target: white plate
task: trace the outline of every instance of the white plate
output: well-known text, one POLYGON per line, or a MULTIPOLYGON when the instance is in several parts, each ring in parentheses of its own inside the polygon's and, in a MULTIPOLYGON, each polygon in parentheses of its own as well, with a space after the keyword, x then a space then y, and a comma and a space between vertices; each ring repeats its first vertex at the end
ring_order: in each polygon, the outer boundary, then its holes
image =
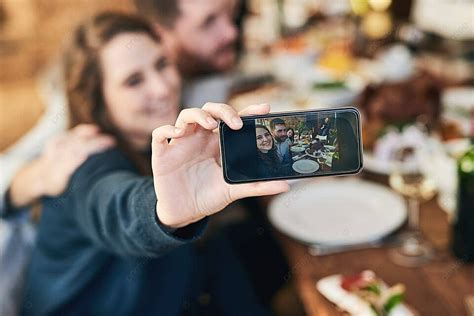
POLYGON ((302 159, 297 161, 292 165, 293 170, 299 173, 303 174, 307 174, 315 172, 319 169, 319 164, 316 162, 312 160, 306 159, 302 159))
POLYGON ((304 151, 305 149, 305 147, 301 146, 292 146, 290 149, 292 152, 299 153, 304 151))
MULTIPOLYGON (((394 161, 377 159, 373 154, 365 150, 363 153, 364 169, 378 174, 386 175, 390 175, 394 171, 396 167, 396 163, 394 161)), ((405 170, 409 171, 410 169, 408 165, 403 164, 400 166, 402 171, 405 170)))
POLYGON ((385 160, 376 159, 376 157, 371 153, 367 151, 364 151, 363 155, 364 165, 364 169, 372 172, 380 174, 389 175, 394 168, 395 168, 395 164, 393 162, 385 160))
POLYGON ((382 185, 355 179, 331 179, 329 180, 314 180, 296 183, 289 192, 277 196, 272 202, 269 209, 269 218, 274 226, 286 234, 296 239, 310 244, 343 245, 359 244, 377 240, 391 233, 397 229, 405 222, 407 214, 406 206, 402 197, 382 185))

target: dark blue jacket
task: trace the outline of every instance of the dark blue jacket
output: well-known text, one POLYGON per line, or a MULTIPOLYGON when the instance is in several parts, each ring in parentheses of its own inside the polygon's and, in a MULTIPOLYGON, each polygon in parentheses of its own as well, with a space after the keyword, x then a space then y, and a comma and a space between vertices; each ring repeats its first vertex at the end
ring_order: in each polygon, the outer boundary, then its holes
MULTIPOLYGON (((207 281, 203 279, 205 264, 199 259, 198 250, 193 241, 202 235, 207 223, 207 218, 171 233, 162 226, 156 216, 156 199, 152 178, 140 176, 126 157, 116 149, 92 157, 73 175, 67 191, 61 197, 45 199, 38 234, 37 244, 28 271, 22 314, 27 315, 172 315, 189 314, 185 310, 191 306, 196 295, 207 281)), ((222 254, 220 275, 224 277, 234 275, 240 279, 244 278, 234 259, 222 254), (224 267, 238 272, 225 271, 224 267)), ((237 296, 238 303, 250 309, 257 305, 251 296, 241 298, 237 296)), ((248 284, 244 283, 237 289, 245 291, 248 284)), ((231 290, 234 285, 226 284, 231 290)))

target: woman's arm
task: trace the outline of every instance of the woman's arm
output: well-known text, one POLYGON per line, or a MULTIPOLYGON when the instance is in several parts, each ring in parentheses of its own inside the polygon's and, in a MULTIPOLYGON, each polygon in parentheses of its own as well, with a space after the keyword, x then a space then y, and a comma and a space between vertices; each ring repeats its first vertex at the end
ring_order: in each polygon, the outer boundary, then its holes
POLYGON ((174 248, 196 239, 202 235, 206 226, 207 220, 203 220, 199 222, 180 229, 171 229, 159 221, 156 212, 157 201, 152 178, 138 175, 129 161, 117 150, 112 150, 92 157, 83 165, 73 177, 69 189, 58 201, 58 205, 64 198, 62 205, 71 206, 74 217, 85 234, 98 246, 117 255, 144 257, 156 257, 166 253, 174 248))
MULTIPOLYGON (((220 211, 226 206, 237 199, 252 196, 275 194, 288 190, 286 181, 261 182, 248 184, 230 185, 225 182, 219 162, 219 149, 216 119, 222 119, 233 129, 242 128, 242 120, 230 106, 223 104, 207 104, 201 109, 191 109, 183 110, 177 119, 176 126, 167 125, 160 127, 153 132, 152 153, 153 179, 138 176, 128 160, 118 151, 110 151, 93 157, 86 162, 73 177, 72 182, 64 197, 73 196, 72 207, 75 217, 84 232, 98 245, 116 254, 127 256, 158 256, 173 248, 198 238, 202 233, 206 225, 206 217, 220 211)), ((267 105, 248 107, 244 114, 261 114, 268 113, 269 109, 267 105)))

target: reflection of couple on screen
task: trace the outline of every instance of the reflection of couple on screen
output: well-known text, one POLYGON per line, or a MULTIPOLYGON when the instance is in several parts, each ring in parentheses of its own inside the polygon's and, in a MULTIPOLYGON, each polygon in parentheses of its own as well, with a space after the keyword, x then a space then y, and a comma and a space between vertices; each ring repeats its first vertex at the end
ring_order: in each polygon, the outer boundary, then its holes
POLYGON ((265 178, 279 176, 287 176, 292 173, 291 164, 292 160, 291 157, 289 144, 286 140, 286 128, 283 120, 279 119, 275 119, 271 122, 272 134, 266 126, 258 124, 256 126, 256 141, 258 152, 258 160, 257 164, 258 168, 258 175, 265 178), (277 124, 273 124, 275 120, 277 124), (279 130, 276 130, 276 125, 279 130))

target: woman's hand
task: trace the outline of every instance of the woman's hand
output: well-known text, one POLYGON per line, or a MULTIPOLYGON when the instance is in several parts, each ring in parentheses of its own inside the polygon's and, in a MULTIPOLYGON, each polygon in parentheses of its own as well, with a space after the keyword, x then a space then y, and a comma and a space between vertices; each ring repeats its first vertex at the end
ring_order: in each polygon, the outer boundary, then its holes
POLYGON ((69 182, 71 176, 82 164, 90 155, 103 151, 113 146, 116 143, 112 137, 101 133, 97 126, 83 124, 85 125, 79 125, 66 133, 55 137, 48 141, 41 156, 24 167, 16 174, 10 187, 10 200, 14 206, 19 207, 30 204, 42 196, 57 196, 64 192, 69 182))
POLYGON ((208 103, 201 108, 185 109, 178 116, 175 126, 168 125, 157 128, 153 133, 152 152, 152 165, 155 190, 157 198, 157 215, 162 223, 173 228, 182 227, 218 212, 233 201, 246 197, 254 196, 271 195, 287 191, 289 187, 286 181, 259 182, 255 183, 230 185, 224 181, 222 169, 220 163, 219 141, 217 131, 218 124, 217 119, 223 120, 230 128, 237 130, 241 128, 243 123, 238 115, 267 114, 271 108, 267 104, 250 106, 238 114, 231 106, 224 104, 208 103))

